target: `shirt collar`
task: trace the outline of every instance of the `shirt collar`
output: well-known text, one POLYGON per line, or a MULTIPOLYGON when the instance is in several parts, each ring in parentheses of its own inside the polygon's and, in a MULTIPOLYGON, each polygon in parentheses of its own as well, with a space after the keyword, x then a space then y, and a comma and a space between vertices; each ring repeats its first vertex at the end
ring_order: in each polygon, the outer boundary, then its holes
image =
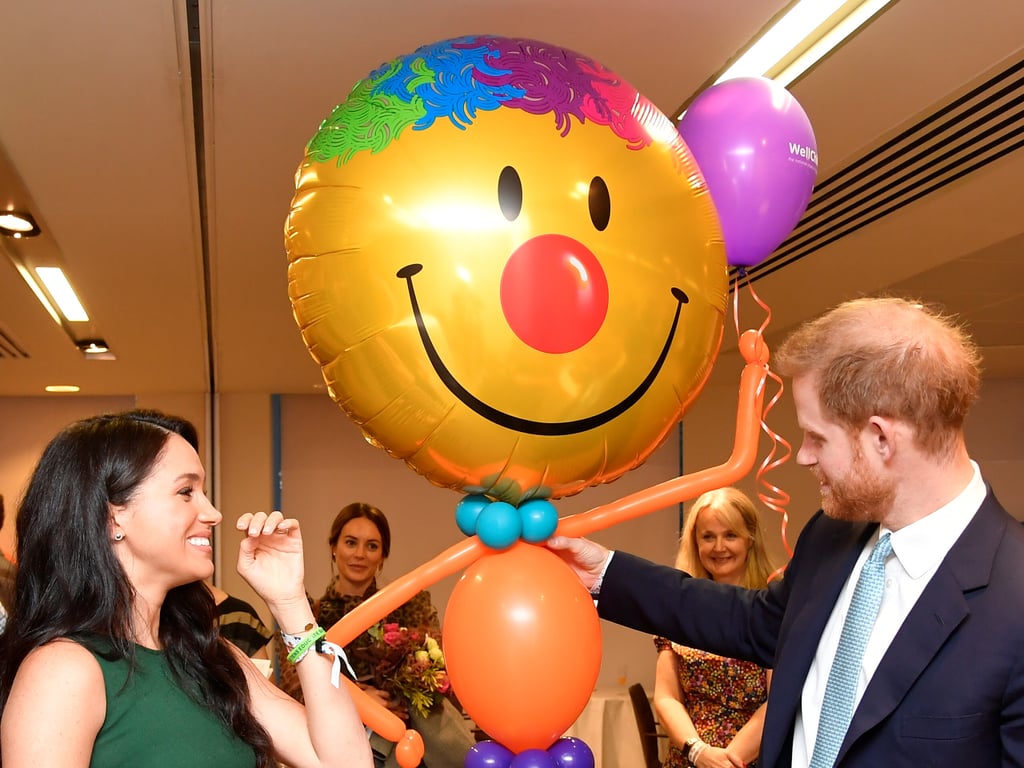
POLYGON ((898 531, 891 532, 880 527, 879 536, 886 532, 890 532, 893 551, 910 578, 915 579, 933 570, 945 556, 970 522, 987 495, 987 489, 977 464, 972 460, 973 474, 972 479, 958 496, 942 507, 898 531))

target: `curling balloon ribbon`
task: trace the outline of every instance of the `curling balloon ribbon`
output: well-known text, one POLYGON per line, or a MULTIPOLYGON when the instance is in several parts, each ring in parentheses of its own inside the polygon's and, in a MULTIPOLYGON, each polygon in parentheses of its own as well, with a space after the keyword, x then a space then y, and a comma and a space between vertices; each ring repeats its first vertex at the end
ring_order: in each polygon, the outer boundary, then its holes
MULTIPOLYGON (((771 470, 787 462, 793 453, 789 442, 769 426, 768 417, 771 411, 779 401, 785 388, 782 379, 769 368, 764 383, 766 387, 769 379, 777 385, 776 393, 764 403, 761 419, 761 430, 771 439, 771 447, 764 459, 758 467, 756 474, 757 492, 758 499, 767 507, 780 515, 780 535, 783 546, 789 558, 794 554, 787 538, 787 531, 789 519, 786 508, 791 498, 789 494, 765 478, 771 470)), ((737 275, 733 291, 733 304, 734 322, 738 331, 739 326, 738 313, 738 297, 741 279, 745 284, 751 297, 765 312, 765 318, 757 332, 760 337, 770 322, 772 313, 769 305, 760 298, 746 272, 744 267, 737 269, 737 275)), ((769 574, 769 581, 776 579, 784 573, 786 565, 784 565, 769 574)))
MULTIPOLYGON (((787 538, 787 531, 789 519, 786 508, 791 498, 789 494, 765 478, 768 473, 788 460, 792 454, 791 444, 769 426, 768 421, 769 413, 779 400, 785 388, 780 377, 770 370, 767 376, 779 386, 776 393, 765 405, 762 419, 761 428, 772 441, 772 447, 756 471, 756 481, 758 485, 757 496, 762 503, 780 515, 780 534, 782 543, 789 558, 792 558, 793 552, 787 538)), ((784 573, 786 564, 769 574, 769 581, 776 579, 784 573)))

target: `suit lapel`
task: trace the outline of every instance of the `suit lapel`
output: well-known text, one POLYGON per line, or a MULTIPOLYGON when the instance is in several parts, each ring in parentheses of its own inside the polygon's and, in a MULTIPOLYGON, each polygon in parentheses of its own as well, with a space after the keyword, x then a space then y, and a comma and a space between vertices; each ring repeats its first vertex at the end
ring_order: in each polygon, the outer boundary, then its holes
POLYGON ((950 636, 969 614, 969 606, 964 597, 964 591, 986 587, 991 570, 993 558, 1006 525, 1000 508, 990 492, 975 517, 948 553, 901 627, 875 672, 856 711, 837 759, 837 765, 852 743, 892 713, 950 636))
POLYGON ((953 632, 970 612, 961 587, 948 569, 940 566, 903 624, 876 670, 856 711, 837 759, 837 764, 851 744, 862 735, 892 713, 953 632))

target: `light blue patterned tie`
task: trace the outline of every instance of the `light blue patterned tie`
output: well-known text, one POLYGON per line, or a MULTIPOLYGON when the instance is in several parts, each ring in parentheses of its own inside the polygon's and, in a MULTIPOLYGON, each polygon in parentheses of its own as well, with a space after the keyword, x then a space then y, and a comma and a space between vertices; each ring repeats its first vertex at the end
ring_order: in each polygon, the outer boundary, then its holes
POLYGON ((884 570, 885 561, 893 551, 887 532, 879 540, 862 568, 842 630, 837 649, 826 685, 810 768, 832 768, 852 719, 854 702, 863 654, 876 619, 884 590, 885 575, 884 570))

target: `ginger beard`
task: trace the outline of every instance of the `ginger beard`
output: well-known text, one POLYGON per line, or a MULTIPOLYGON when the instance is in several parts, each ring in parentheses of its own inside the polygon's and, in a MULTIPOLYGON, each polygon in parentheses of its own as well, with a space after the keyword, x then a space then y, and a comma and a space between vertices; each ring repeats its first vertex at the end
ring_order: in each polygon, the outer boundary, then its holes
POLYGON ((821 504, 825 513, 835 519, 853 522, 878 522, 891 508, 896 498, 896 482, 876 471, 867 461, 859 444, 854 442, 852 459, 848 469, 842 477, 827 476, 818 468, 814 468, 814 473, 822 487, 821 504))

